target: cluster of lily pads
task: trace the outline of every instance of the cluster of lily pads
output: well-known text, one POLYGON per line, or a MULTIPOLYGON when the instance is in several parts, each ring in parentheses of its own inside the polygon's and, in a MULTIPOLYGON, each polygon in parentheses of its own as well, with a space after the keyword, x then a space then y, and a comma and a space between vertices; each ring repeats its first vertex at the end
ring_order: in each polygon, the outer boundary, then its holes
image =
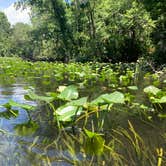
MULTIPOLYGON (((149 122, 158 119, 158 120, 166 118, 166 114, 165 110, 166 106, 166 86, 165 69, 159 72, 142 71, 143 66, 136 64, 117 64, 113 65, 111 64, 89 63, 85 64, 75 63, 66 64, 60 63, 35 62, 35 63, 24 61, 20 59, 15 60, 11 58, 0 58, 1 65, 0 68, 1 78, 5 79, 9 78, 16 82, 18 78, 22 78, 25 82, 31 79, 41 78, 43 86, 52 86, 51 92, 45 91, 40 94, 36 93, 33 89, 29 89, 27 93, 24 97, 27 100, 32 100, 47 105, 50 109, 51 113, 50 116, 53 116, 53 122, 60 131, 69 127, 75 135, 78 127, 81 132, 85 134, 84 151, 90 154, 97 155, 103 154, 106 149, 112 152, 112 146, 106 145, 106 141, 103 136, 105 133, 104 128, 106 116, 111 118, 111 112, 115 110, 119 112, 125 111, 131 115, 149 122), (94 116, 97 118, 97 124, 93 130, 89 127, 89 123, 94 116), (88 87, 99 88, 95 91, 101 91, 92 96, 87 91, 88 87), (84 90, 87 93, 83 93, 84 90)), ((23 128, 21 125, 16 126, 17 131, 29 129, 29 133, 32 133, 36 131, 38 127, 37 123, 31 118, 31 112, 36 111, 38 106, 33 106, 9 100, 9 101, 1 106, 6 110, 0 113, 0 116, 6 116, 6 118, 15 117, 19 115, 17 108, 21 108, 28 112, 29 121, 23 124, 23 128), (30 131, 30 125, 33 129, 30 131)), ((135 133, 134 137, 140 139, 133 128, 129 121, 131 132, 135 133)), ((123 130, 124 134, 131 140, 129 135, 123 130)), ((136 143, 136 152, 139 153, 138 146, 136 143)), ((34 87, 38 87, 37 86, 34 82, 34 87)), ((22 131, 23 135, 27 132, 22 131)))
MULTIPOLYGON (((152 118, 151 111, 152 111, 150 106, 146 106, 141 103, 132 103, 131 98, 134 96, 128 93, 117 91, 110 93, 106 93, 99 96, 91 101, 88 100, 88 96, 84 97, 79 97, 78 87, 74 85, 69 86, 59 86, 56 92, 49 92, 44 96, 39 95, 35 94, 32 90, 29 90, 27 94, 24 96, 26 100, 31 100, 40 102, 44 102, 49 105, 52 110, 54 116, 54 120, 57 124, 58 128, 60 129, 71 126, 73 130, 77 127, 77 123, 81 120, 87 121, 88 118, 93 114, 99 114, 99 112, 103 112, 108 115, 114 107, 117 107, 122 104, 124 108, 126 105, 131 108, 137 106, 141 109, 145 111, 147 116, 152 118), (59 102, 63 105, 56 106, 55 102, 59 102)), ((153 107, 153 113, 161 118, 165 118, 166 116, 164 112, 166 101, 166 91, 162 91, 162 90, 154 86, 149 86, 145 87, 143 91, 144 91, 153 107)), ((81 128, 86 133, 88 142, 86 148, 88 152, 92 152, 96 154, 103 152, 104 148, 104 140, 99 134, 94 132, 95 131, 90 131, 86 129, 86 122, 81 128), (93 143, 94 138, 96 140, 93 143), (98 145, 98 148, 95 147, 98 145), (91 147, 90 145, 91 142, 91 147)), ((9 102, 3 105, 9 112, 15 116, 18 116, 18 111, 11 108, 21 108, 27 111, 28 113, 35 110, 35 107, 30 105, 17 103, 10 99, 9 102)), ((98 122, 99 126, 97 128, 98 131, 103 128, 104 122, 104 117, 99 117, 98 122)), ((29 128, 31 124, 35 124, 31 121, 30 114, 28 123, 24 124, 24 128, 29 128)), ((129 86, 128 88, 131 90, 138 90, 137 86, 129 86)))

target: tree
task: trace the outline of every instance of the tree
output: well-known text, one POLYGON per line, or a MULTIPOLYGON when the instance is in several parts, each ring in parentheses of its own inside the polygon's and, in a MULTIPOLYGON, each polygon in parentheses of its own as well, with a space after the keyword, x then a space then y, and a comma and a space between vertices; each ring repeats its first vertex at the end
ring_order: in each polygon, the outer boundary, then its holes
POLYGON ((151 16, 141 1, 135 0, 118 0, 120 1, 108 0, 103 1, 97 0, 46 0, 20 0, 18 3, 19 6, 30 6, 32 11, 32 23, 33 27, 31 33, 33 45, 33 57, 37 59, 58 60, 67 62, 70 60, 86 62, 87 61, 105 61, 120 62, 118 61, 129 62, 136 61, 141 56, 147 56, 149 53, 152 46, 151 35, 155 27, 155 23, 151 18, 151 16))
POLYGON ((112 0, 106 0, 103 2, 101 2, 97 9, 98 12, 96 16, 97 32, 96 32, 99 37, 101 43, 103 47, 103 52, 106 56, 100 57, 104 60, 108 61, 108 58, 114 62, 122 61, 129 62, 136 61, 140 55, 147 54, 150 43, 151 45, 150 36, 154 27, 155 27, 154 22, 150 17, 149 13, 147 12, 142 4, 132 0, 127 1, 125 0, 116 1, 112 0))
MULTIPOLYGON (((34 14, 32 17, 34 16, 35 17, 41 15, 42 17, 47 19, 49 21, 44 21, 46 24, 50 22, 53 24, 51 31, 53 31, 52 36, 50 36, 50 40, 53 42, 57 40, 58 40, 61 46, 59 49, 61 53, 63 56, 61 57, 63 61, 68 61, 71 55, 70 46, 71 48, 72 37, 72 33, 70 33, 70 28, 68 27, 65 10, 65 3, 61 0, 21 0, 18 2, 18 6, 27 5, 31 7, 34 14)), ((47 34, 49 34, 49 31, 46 30, 46 35, 47 34)), ((42 21, 42 19, 39 20, 42 21)), ((45 33, 43 34, 44 36, 45 34, 45 33)), ((43 42, 42 40, 41 43, 43 42)))
POLYGON ((10 56, 10 50, 9 52, 10 46, 10 33, 11 35, 10 23, 9 23, 7 18, 5 14, 2 12, 0 12, 0 56, 10 56))
POLYGON ((12 28, 11 43, 12 43, 11 50, 11 52, 15 55, 19 56, 23 58, 30 58, 28 59, 32 58, 32 53, 33 49, 32 51, 33 45, 31 43, 32 41, 30 35, 31 29, 32 29, 30 25, 22 23, 19 23, 15 24, 12 28))
POLYGON ((155 45, 155 49, 153 49, 154 58, 155 60, 158 64, 162 64, 166 63, 166 4, 165 0, 143 0, 142 2, 146 8, 150 13, 152 18, 156 23, 156 28, 154 30, 152 34, 152 38, 155 45))

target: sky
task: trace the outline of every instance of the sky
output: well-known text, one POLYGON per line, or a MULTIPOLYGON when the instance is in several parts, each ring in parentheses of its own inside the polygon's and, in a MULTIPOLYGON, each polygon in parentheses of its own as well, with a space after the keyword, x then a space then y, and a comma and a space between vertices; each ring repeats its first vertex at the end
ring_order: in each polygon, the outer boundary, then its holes
POLYGON ((29 9, 21 10, 23 9, 16 10, 14 6, 14 2, 18 1, 16 0, 0 0, 0 10, 4 12, 6 15, 8 19, 12 26, 13 25, 17 23, 17 22, 30 23, 30 18, 28 13, 30 13, 30 10, 29 9))

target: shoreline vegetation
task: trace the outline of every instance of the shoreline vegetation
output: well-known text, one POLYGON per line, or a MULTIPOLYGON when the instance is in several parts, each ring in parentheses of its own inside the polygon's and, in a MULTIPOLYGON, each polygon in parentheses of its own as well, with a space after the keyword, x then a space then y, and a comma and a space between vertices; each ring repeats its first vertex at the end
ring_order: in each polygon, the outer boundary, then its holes
MULTIPOLYGON (((24 154, 25 159, 21 158, 20 163, 24 163, 27 160, 31 164, 40 164, 45 163, 45 165, 56 163, 74 165, 83 165, 86 163, 89 165, 143 165, 163 165, 166 163, 165 156, 166 133, 165 128, 166 85, 166 69, 164 68, 160 71, 154 72, 148 69, 144 60, 138 64, 134 63, 130 64, 126 64, 78 63, 66 63, 31 62, 23 60, 19 58, 0 58, 0 85, 5 88, 19 84, 25 89, 24 99, 19 102, 16 95, 13 99, 7 99, 1 106, 0 117, 4 119, 8 118, 9 121, 20 117, 20 110, 24 111, 27 118, 26 122, 18 122, 14 127, 12 133, 2 128, 0 132, 3 137, 9 137, 17 140, 21 147, 19 153, 23 150, 29 150, 24 154), (35 159, 26 159, 33 154, 35 159), (32 105, 27 102, 34 102, 32 105), (51 156, 50 151, 54 152, 51 156)), ((17 155, 11 159, 9 156, 10 162, 17 163, 17 155)))

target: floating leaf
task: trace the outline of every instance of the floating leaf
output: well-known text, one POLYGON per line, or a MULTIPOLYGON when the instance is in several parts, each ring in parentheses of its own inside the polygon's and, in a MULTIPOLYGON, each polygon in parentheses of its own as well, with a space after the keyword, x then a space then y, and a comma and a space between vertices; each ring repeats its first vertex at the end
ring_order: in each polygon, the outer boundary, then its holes
POLYGON ((106 98, 110 95, 106 94, 103 94, 101 95, 94 100, 90 102, 92 103, 89 104, 94 105, 104 105, 108 103, 103 99, 106 98))
POLYGON ((156 98, 152 98, 153 103, 158 103, 163 104, 161 103, 166 103, 166 96, 161 97, 160 99, 156 98))
POLYGON ((123 104, 125 100, 124 95, 123 93, 116 91, 112 93, 103 97, 104 101, 105 101, 111 104, 112 103, 116 103, 123 104))
POLYGON ((18 107, 22 108, 26 110, 34 110, 34 106, 30 106, 32 105, 18 103, 12 100, 9 100, 9 102, 5 104, 8 104, 5 106, 9 107, 7 106, 14 107, 18 107))
POLYGON ((76 106, 72 106, 64 105, 66 106, 62 106, 57 109, 55 113, 56 114, 59 121, 67 122, 68 120, 68 122, 73 120, 72 118, 75 116, 80 115, 83 110, 83 108, 81 107, 76 106))
POLYGON ((152 85, 149 86, 145 88, 144 87, 144 92, 148 94, 158 95, 156 94, 161 91, 160 89, 152 85))
POLYGON ((28 94, 24 95, 24 98, 27 100, 36 100, 43 101, 49 103, 53 101, 54 99, 54 97, 46 96, 40 96, 36 94, 31 90, 30 91, 29 89, 28 94))
POLYGON ((88 97, 83 97, 77 100, 72 100, 72 101, 67 103, 67 105, 74 106, 84 106, 87 102, 88 97))
POLYGON ((79 98, 78 97, 78 91, 76 86, 72 85, 67 87, 58 95, 58 98, 65 100, 70 100, 79 98))
POLYGON ((138 90, 138 87, 136 86, 128 86, 127 88, 131 90, 138 90))
POLYGON ((116 91, 114 92, 109 94, 105 94, 101 95, 90 103, 90 104, 95 105, 99 105, 112 104, 117 103, 121 104, 124 103, 125 99, 124 94, 120 92, 116 91))

